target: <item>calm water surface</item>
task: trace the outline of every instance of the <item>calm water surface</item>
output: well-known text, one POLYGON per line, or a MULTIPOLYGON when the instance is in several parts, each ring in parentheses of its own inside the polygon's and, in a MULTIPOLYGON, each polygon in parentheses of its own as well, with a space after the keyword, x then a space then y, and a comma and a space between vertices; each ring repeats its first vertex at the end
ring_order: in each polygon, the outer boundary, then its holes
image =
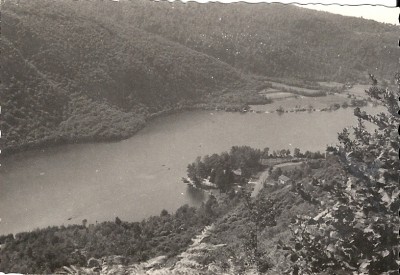
POLYGON ((200 201, 187 192, 187 187, 180 180, 186 173, 187 164, 194 160, 196 156, 222 152, 235 145, 249 145, 253 147, 277 149, 298 147, 302 150, 324 150, 326 145, 336 143, 337 134, 343 127, 355 124, 356 120, 351 109, 341 109, 334 112, 311 113, 265 114, 247 114, 199 111, 176 114, 152 121, 147 127, 131 138, 120 142, 68 145, 37 151, 26 152, 1 159, 0 178, 0 234, 13 233, 60 224, 79 223, 86 218, 89 224, 113 219, 117 216, 123 220, 136 221, 152 215, 158 215, 162 209, 173 211, 183 204, 199 205, 200 201))

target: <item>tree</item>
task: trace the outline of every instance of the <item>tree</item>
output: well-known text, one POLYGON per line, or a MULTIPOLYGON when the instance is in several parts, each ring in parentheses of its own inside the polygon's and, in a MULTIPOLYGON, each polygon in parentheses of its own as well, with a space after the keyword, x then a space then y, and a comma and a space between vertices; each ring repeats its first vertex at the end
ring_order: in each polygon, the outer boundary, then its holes
POLYGON ((215 210, 218 206, 218 204, 217 200, 213 194, 211 194, 208 199, 206 203, 205 204, 205 213, 206 213, 208 217, 212 217, 216 215, 214 208, 215 210))
POLYGON ((278 180, 279 176, 283 175, 282 174, 282 170, 279 166, 278 168, 272 170, 271 174, 270 172, 270 177, 274 180, 278 180))
POLYGON ((228 191, 231 186, 233 182, 233 179, 232 174, 230 170, 226 170, 218 169, 216 170, 215 183, 220 190, 223 191, 228 191))
POLYGON ((295 148, 293 154, 294 157, 296 158, 300 157, 300 149, 299 148, 295 148))
POLYGON ((191 163, 193 164, 189 164, 187 168, 187 173, 188 177, 192 180, 195 185, 199 185, 201 181, 197 174, 197 171, 195 163, 191 163))
POLYGON ((263 150, 262 155, 263 158, 268 158, 269 156, 269 147, 265 147, 263 150))
POLYGON ((354 113, 359 119, 358 125, 354 127, 354 136, 348 129, 344 129, 338 136, 340 144, 335 152, 345 171, 341 176, 342 180, 336 184, 334 190, 330 191, 332 197, 330 202, 332 206, 328 208, 322 208, 320 214, 313 218, 307 217, 298 217, 291 228, 294 239, 293 245, 290 249, 293 263, 292 270, 298 269, 301 274, 312 274, 329 271, 333 273, 342 270, 358 274, 398 274, 396 261, 398 254, 396 247, 398 243, 397 235, 398 223, 397 212, 400 205, 399 194, 399 189, 397 181, 400 164, 397 150, 400 143, 397 127, 400 123, 400 119, 397 113, 399 109, 397 99, 400 92, 400 81, 398 73, 395 80, 399 86, 397 92, 379 87, 376 79, 371 74, 372 86, 366 92, 370 97, 380 102, 388 110, 377 115, 369 115, 357 108, 354 113), (372 133, 367 131, 364 120, 374 124, 379 128, 372 133))
POLYGON ((169 215, 168 211, 164 209, 163 209, 160 214, 161 217, 164 217, 169 215))

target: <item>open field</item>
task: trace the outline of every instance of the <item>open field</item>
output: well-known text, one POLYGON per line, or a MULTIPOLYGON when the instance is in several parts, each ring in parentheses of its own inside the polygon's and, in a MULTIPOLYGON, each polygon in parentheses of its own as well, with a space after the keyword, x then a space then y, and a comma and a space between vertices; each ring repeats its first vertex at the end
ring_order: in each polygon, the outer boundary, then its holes
POLYGON ((271 82, 273 88, 278 89, 282 91, 286 91, 295 94, 307 96, 321 96, 321 90, 311 89, 294 86, 289 85, 281 83, 275 82, 271 82))
POLYGON ((367 85, 357 84, 351 88, 346 91, 346 92, 359 98, 366 98, 368 97, 365 92, 365 90, 368 90, 371 85, 367 85))
POLYGON ((284 81, 280 82, 271 81, 272 88, 263 89, 259 94, 273 100, 272 103, 264 105, 250 105, 251 109, 256 112, 273 112, 282 107, 284 111, 306 111, 304 110, 316 111, 330 109, 337 109, 339 105, 344 108, 347 106, 351 106, 354 100, 363 100, 368 99, 365 90, 369 89, 370 85, 360 84, 356 84, 352 87, 348 89, 342 89, 344 83, 334 82, 319 82, 315 85, 320 85, 322 89, 314 89, 299 87, 293 85, 283 84, 284 81), (332 88, 331 92, 328 91, 332 88))
POLYGON ((285 163, 279 164, 274 166, 273 169, 274 170, 279 168, 283 171, 287 171, 292 170, 298 168, 300 168, 303 163, 304 162, 287 162, 285 163))
POLYGON ((329 95, 322 97, 306 97, 302 96, 294 97, 290 97, 275 99, 273 103, 265 105, 251 105, 251 109, 257 112, 270 112, 275 111, 282 106, 284 110, 292 110, 305 108, 308 109, 311 105, 313 109, 321 109, 328 108, 336 103, 341 105, 345 102, 349 103, 351 101, 344 96, 335 94, 336 95, 329 95))

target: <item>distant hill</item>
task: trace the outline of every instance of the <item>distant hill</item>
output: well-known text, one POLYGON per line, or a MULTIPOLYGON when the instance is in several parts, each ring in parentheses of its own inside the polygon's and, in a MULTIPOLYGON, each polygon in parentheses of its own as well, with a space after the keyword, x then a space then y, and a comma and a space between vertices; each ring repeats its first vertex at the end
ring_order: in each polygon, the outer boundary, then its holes
POLYGON ((301 78, 312 80, 335 80, 339 81, 356 80, 365 77, 367 71, 383 78, 391 79, 396 68, 397 53, 396 36, 397 28, 393 25, 380 23, 370 20, 348 17, 286 5, 274 4, 256 4, 236 3, 227 5, 214 3, 206 4, 176 2, 172 3, 166 1, 156 2, 144 0, 116 2, 108 1, 103 3, 91 2, 78 7, 81 13, 89 13, 105 22, 118 22, 122 25, 138 27, 219 59, 243 71, 269 76, 301 78))
POLYGON ((303 81, 327 80, 346 81, 361 81, 370 71, 389 80, 396 67, 396 28, 392 26, 289 6, 232 4, 233 5, 154 2, 145 0, 117 2, 105 1, 42 0, 34 1, 6 1, 2 7, 1 62, 3 69, 0 99, 4 115, 0 123, 3 134, 1 146, 4 152, 51 143, 117 139, 128 137, 144 126, 147 119, 155 114, 194 106, 201 107, 232 104, 238 106, 251 102, 264 100, 256 92, 268 85, 267 77, 299 79, 303 81))

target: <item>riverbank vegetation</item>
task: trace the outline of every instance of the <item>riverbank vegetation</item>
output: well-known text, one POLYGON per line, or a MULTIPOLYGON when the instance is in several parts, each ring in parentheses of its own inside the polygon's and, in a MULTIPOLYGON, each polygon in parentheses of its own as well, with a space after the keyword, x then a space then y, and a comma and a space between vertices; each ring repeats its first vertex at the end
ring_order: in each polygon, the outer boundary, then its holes
MULTIPOLYGON (((220 154, 207 155, 202 157, 197 157, 195 161, 187 166, 187 170, 188 182, 195 187, 200 188, 216 188, 223 192, 231 191, 236 186, 246 185, 253 176, 262 171, 268 169, 272 170, 275 165, 281 163, 295 163, 304 160, 308 161, 325 158, 325 154, 320 152, 313 152, 307 151, 302 153, 299 148, 294 148, 293 153, 288 149, 274 150, 272 151, 267 147, 262 150, 252 148, 248 146, 233 146, 229 152, 223 152, 220 154)), ((283 173, 278 170, 279 176, 283 173)))
POLYGON ((206 179, 210 182, 216 185, 216 187, 224 191, 229 190, 236 179, 239 183, 245 183, 248 178, 253 174, 259 171, 261 168, 260 160, 263 154, 268 154, 268 147, 263 151, 246 146, 237 147, 236 146, 231 148, 230 152, 224 152, 220 154, 214 154, 210 156, 207 155, 202 158, 198 157, 195 162, 188 165, 187 171, 189 179, 193 182, 195 186, 200 186, 204 179, 206 179))

